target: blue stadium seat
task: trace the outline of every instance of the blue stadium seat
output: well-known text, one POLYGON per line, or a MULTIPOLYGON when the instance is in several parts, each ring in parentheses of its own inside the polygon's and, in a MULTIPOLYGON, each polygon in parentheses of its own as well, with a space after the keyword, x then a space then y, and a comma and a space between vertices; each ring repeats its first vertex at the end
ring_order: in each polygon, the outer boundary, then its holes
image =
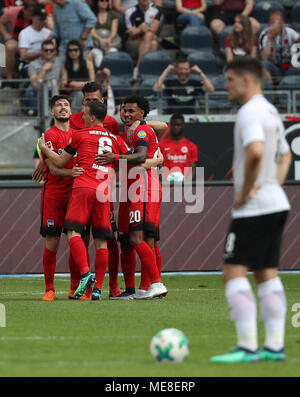
POLYGON ((127 96, 131 95, 132 93, 132 88, 130 85, 129 81, 123 78, 117 77, 111 77, 110 80, 110 84, 113 89, 115 98, 115 101, 118 103, 127 96))
MULTIPOLYGON (((282 78, 278 86, 278 90, 290 90, 291 92, 294 90, 299 90, 300 92, 300 75, 293 75, 291 76, 286 76, 282 78)), ((283 111, 286 111, 288 104, 286 95, 278 94, 277 93, 278 101, 281 107, 284 107, 283 111)), ((300 106, 300 96, 297 102, 297 106, 300 106)))
POLYGON ((166 52, 158 51, 152 51, 154 52, 149 52, 144 55, 141 61, 139 71, 143 78, 148 78, 153 76, 158 77, 168 65, 172 63, 172 61, 170 57, 166 52))
POLYGON ((264 0, 266 1, 261 1, 255 4, 255 5, 252 16, 256 19, 262 23, 268 23, 269 19, 270 12, 273 11, 277 10, 281 11, 285 16, 285 11, 284 7, 280 1, 274 1, 264 0))
POLYGON ((224 55, 225 51, 225 50, 224 46, 226 37, 233 32, 233 25, 227 25, 222 32, 219 37, 219 48, 222 54, 223 53, 224 55))
POLYGON ((293 6, 291 13, 291 22, 294 28, 298 30, 300 30, 300 1, 297 1, 293 6))
POLYGON ((207 52, 213 52, 213 36, 211 31, 205 26, 201 26, 199 27, 186 27, 182 32, 180 38, 180 49, 183 54, 187 55, 192 53, 196 51, 207 52))
POLYGON ((133 69, 134 67, 132 59, 128 53, 124 52, 110 52, 112 53, 107 53, 103 58, 102 65, 101 63, 101 68, 105 67, 109 68, 111 72, 111 76, 113 77, 132 78, 133 69))
POLYGON ((228 109, 232 108, 232 104, 228 97, 225 87, 226 78, 223 76, 218 76, 210 79, 215 88, 215 89, 214 93, 208 95, 208 104, 209 110, 214 109, 228 109), (226 94, 223 93, 218 96, 218 91, 226 92, 226 94))
POLYGON ((151 109, 159 107, 158 106, 158 95, 152 89, 154 84, 156 80, 156 77, 148 77, 142 81, 138 89, 139 94, 144 96, 149 101, 150 107, 151 109))
POLYGON ((206 74, 210 76, 217 76, 219 72, 220 60, 220 59, 213 54, 211 53, 194 52, 187 56, 191 66, 196 65, 194 64, 198 65, 201 70, 206 74))

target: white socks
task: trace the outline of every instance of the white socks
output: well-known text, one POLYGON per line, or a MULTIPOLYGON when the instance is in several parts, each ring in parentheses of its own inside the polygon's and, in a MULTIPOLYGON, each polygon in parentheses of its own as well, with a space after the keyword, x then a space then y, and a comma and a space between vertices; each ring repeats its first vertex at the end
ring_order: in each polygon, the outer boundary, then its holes
POLYGON ((240 278, 236 278, 231 280, 226 283, 226 297, 229 305, 232 321, 235 323, 238 340, 237 345, 252 351, 256 351, 258 348, 257 333, 257 314, 255 298, 253 294, 251 286, 247 278, 242 277, 240 278))
POLYGON ((283 285, 279 277, 270 280, 259 285, 258 294, 260 299, 261 313, 261 317, 265 327, 265 341, 264 346, 272 350, 278 351, 284 348, 285 323, 286 313, 286 299, 283 285))
MULTIPOLYGON (((252 351, 256 351, 258 347, 257 334, 257 314, 255 298, 250 284, 247 278, 242 277, 230 280, 226 284, 226 296, 230 310, 232 321, 235 323, 238 341, 237 345, 252 351)), ((283 286, 279 276, 266 282, 259 284, 258 289, 258 294, 260 301, 261 317, 265 327, 265 341, 264 346, 272 350, 277 351, 284 348, 285 323, 286 313, 286 299, 283 286)))

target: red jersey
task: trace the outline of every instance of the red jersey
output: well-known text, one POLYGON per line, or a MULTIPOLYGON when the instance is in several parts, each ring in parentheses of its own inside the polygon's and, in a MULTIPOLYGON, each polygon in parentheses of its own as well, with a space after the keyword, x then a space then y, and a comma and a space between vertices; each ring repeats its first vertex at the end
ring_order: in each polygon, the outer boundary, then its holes
MULTIPOLYGON (((138 126, 135 131, 131 142, 128 141, 126 133, 122 133, 121 136, 133 153, 135 153, 138 146, 145 146, 148 148, 147 157, 149 159, 157 157, 158 147, 158 141, 155 132, 151 126, 146 124, 138 126)), ((157 187, 156 191, 160 189, 160 184, 158 174, 155 169, 147 170, 148 180, 148 189, 150 190, 152 185, 153 190, 157 187)), ((133 179, 128 179, 128 186, 136 181, 133 179)), ((132 168, 137 165, 128 165, 128 171, 132 168)))
MULTIPOLYGON (((170 169, 174 167, 180 167, 182 174, 187 175, 189 170, 184 171, 184 167, 190 167, 191 162, 198 162, 198 148, 196 144, 186 138, 185 137, 178 141, 174 140, 170 137, 168 137, 159 142, 159 146, 164 157, 164 167, 170 169)), ((170 173, 167 169, 166 176, 170 173)))
MULTIPOLYGON (((42 154, 42 158, 44 165, 44 176, 43 174, 44 183, 42 189, 42 194, 47 194, 47 198, 54 198, 59 199, 68 200, 73 181, 73 177, 57 177, 52 175, 46 163, 44 154, 42 154)), ((59 129, 55 126, 53 126, 45 132, 45 141, 47 146, 56 153, 61 154, 64 149, 68 143, 73 132, 72 128, 67 132, 59 129)), ((64 168, 72 169, 76 164, 76 159, 72 158, 64 168)))
POLYGON ((84 168, 84 173, 74 180, 73 188, 86 187, 93 189, 97 189, 102 180, 107 180, 108 176, 112 176, 111 169, 114 168, 114 164, 107 164, 106 166, 102 166, 96 163, 95 158, 97 154, 101 154, 105 151, 109 151, 115 153, 128 153, 128 148, 122 140, 121 138, 110 133, 100 126, 91 126, 93 127, 83 129, 78 131, 74 131, 67 147, 65 147, 65 151, 73 155, 77 152, 77 160, 78 166, 84 168))
MULTIPOLYGON (((71 128, 75 130, 85 129, 85 125, 83 117, 83 112, 78 112, 80 113, 75 113, 71 115, 70 120, 70 128, 71 128)), ((119 127, 118 123, 114 118, 110 116, 106 116, 103 122, 103 125, 105 129, 109 132, 113 134, 118 135, 119 127)))

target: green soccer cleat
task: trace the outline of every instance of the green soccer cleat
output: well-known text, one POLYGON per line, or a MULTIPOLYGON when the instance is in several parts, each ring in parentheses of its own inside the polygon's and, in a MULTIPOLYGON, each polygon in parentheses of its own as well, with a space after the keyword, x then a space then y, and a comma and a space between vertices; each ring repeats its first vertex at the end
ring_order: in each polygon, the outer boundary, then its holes
POLYGON ((260 358, 259 359, 259 354, 257 350, 257 352, 253 352, 242 348, 236 347, 238 348, 234 348, 228 353, 223 355, 211 357, 210 361, 214 363, 226 363, 230 364, 239 363, 245 363, 258 362, 260 358))
POLYGON ((101 300, 102 296, 101 298, 101 290, 98 288, 94 288, 92 292, 91 299, 94 300, 101 300))
POLYGON ((283 348, 282 350, 275 352, 277 351, 274 351, 265 347, 260 350, 259 355, 261 361, 284 361, 286 360, 286 356, 283 348))
POLYGON ((82 276, 78 287, 73 296, 74 299, 78 299, 82 296, 83 296, 86 291, 88 288, 89 287, 95 283, 95 278, 89 271, 83 278, 82 276))

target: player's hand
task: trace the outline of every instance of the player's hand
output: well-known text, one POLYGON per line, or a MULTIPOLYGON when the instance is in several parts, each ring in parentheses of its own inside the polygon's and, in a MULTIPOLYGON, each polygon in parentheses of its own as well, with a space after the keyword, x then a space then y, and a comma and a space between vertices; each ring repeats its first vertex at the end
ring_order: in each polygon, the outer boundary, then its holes
POLYGON ((72 177, 75 178, 83 174, 84 170, 83 168, 79 167, 77 165, 73 167, 71 173, 72 173, 72 177))
POLYGON ((42 150, 40 151, 44 151, 47 147, 45 141, 44 133, 43 133, 39 140, 39 148, 42 150))
POLYGON ((241 191, 238 195, 233 205, 234 210, 235 209, 237 209, 244 204, 250 199, 252 198, 257 191, 261 189, 261 185, 260 185, 253 187, 250 191, 246 197, 241 191))
POLYGON ((114 153, 110 152, 103 152, 105 153, 96 155, 95 159, 98 164, 103 165, 109 164, 114 162, 116 158, 114 153))
POLYGON ((32 179, 33 181, 38 183, 42 181, 43 177, 43 174, 44 168, 42 160, 40 160, 32 175, 32 179))

